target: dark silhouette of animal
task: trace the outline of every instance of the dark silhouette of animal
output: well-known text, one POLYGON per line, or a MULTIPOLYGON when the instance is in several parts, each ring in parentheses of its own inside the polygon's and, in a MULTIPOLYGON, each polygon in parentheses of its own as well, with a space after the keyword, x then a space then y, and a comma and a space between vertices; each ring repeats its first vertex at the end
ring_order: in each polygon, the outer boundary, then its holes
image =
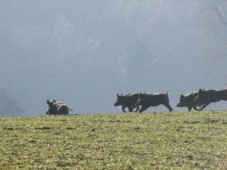
POLYGON ((125 112, 126 112, 125 109, 127 107, 129 111, 129 112, 133 112, 133 110, 136 106, 136 102, 137 102, 139 98, 139 94, 137 93, 129 93, 127 94, 120 94, 122 95, 117 94, 117 100, 114 105, 115 106, 122 106, 122 111, 125 112))
POLYGON ((168 92, 167 90, 167 93, 140 93, 139 95, 139 99, 137 103, 136 104, 136 108, 137 106, 136 112, 138 109, 140 113, 141 112, 142 112, 149 108, 151 106, 155 106, 162 105, 166 106, 169 110, 169 111, 173 111, 173 110, 169 103, 168 92), (139 106, 143 106, 140 109, 139 108, 139 106))
POLYGON ((197 97, 195 99, 196 104, 197 102, 197 106, 201 106, 202 110, 203 109, 211 103, 217 102, 223 100, 227 100, 227 89, 214 90, 210 89, 199 89, 199 91, 197 97))
POLYGON ((48 115, 54 115, 54 114, 58 115, 69 114, 69 110, 73 111, 72 110, 68 108, 68 106, 63 103, 59 101, 53 100, 52 102, 48 100, 47 99, 47 103, 49 107, 46 113, 48 115))
POLYGON ((177 107, 188 107, 188 109, 190 112, 192 108, 198 111, 200 111, 204 108, 197 108, 198 106, 196 107, 197 104, 199 104, 195 102, 195 98, 197 97, 199 92, 197 91, 193 92, 192 92, 188 94, 183 95, 183 93, 180 97, 180 100, 178 104, 177 103, 177 107))

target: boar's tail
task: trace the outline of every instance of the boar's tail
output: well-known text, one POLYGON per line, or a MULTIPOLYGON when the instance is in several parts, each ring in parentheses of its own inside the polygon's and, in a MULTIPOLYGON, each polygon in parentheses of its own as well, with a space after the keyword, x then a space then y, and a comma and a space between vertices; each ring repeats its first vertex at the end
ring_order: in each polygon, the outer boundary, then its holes
POLYGON ((71 111, 72 114, 73 112, 73 110, 72 109, 67 109, 70 111, 71 111))
POLYGON ((166 93, 168 96, 169 90, 169 88, 166 93))

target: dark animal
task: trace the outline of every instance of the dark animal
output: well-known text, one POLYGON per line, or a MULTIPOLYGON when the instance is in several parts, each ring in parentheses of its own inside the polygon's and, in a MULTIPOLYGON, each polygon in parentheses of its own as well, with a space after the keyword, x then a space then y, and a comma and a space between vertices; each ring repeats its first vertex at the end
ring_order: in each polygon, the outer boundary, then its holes
POLYGON ((53 100, 52 102, 48 100, 47 99, 47 103, 49 107, 46 113, 46 114, 51 115, 57 114, 58 115, 69 114, 69 110, 73 111, 67 107, 69 106, 67 106, 63 103, 59 101, 53 100))
POLYGON ((120 94, 122 95, 117 94, 117 100, 114 105, 115 106, 122 106, 122 111, 125 112, 126 112, 125 109, 127 107, 129 111, 129 112, 133 112, 133 110, 136 106, 136 102, 137 102, 139 98, 139 94, 137 93, 129 93, 127 94, 120 94))
POLYGON ((151 106, 155 106, 162 105, 166 106, 169 110, 169 111, 173 111, 173 110, 169 103, 168 92, 167 90, 167 93, 163 94, 165 93, 140 93, 139 95, 139 99, 136 105, 138 111, 138 108, 140 113, 141 112, 142 112, 149 108, 151 106), (139 106, 143 106, 140 109, 139 108, 139 106))
POLYGON ((202 110, 203 109, 211 103, 216 102, 223 100, 227 100, 227 89, 214 90, 208 89, 200 89, 196 98, 195 99, 196 104, 197 102, 197 106, 201 106, 202 110))
POLYGON ((196 92, 192 92, 188 94, 183 95, 183 93, 180 97, 180 100, 178 104, 177 103, 177 107, 188 107, 188 109, 190 112, 192 108, 198 111, 202 110, 204 108, 197 108, 196 105, 199 104, 195 102, 195 98, 196 98, 199 92, 197 90, 196 92))

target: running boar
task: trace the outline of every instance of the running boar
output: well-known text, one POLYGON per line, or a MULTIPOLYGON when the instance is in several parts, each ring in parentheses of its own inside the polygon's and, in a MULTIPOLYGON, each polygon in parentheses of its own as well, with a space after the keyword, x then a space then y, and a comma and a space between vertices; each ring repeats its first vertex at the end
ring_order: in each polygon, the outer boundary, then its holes
POLYGON ((177 107, 188 107, 188 109, 190 112, 192 108, 198 111, 202 110, 203 108, 198 109, 196 106, 195 98, 196 98, 199 92, 197 91, 193 92, 192 92, 188 94, 183 95, 183 93, 180 97, 180 100, 178 104, 177 103, 177 107))
POLYGON ((138 111, 138 108, 140 113, 141 112, 142 112, 149 108, 151 106, 155 106, 162 105, 166 106, 169 110, 169 111, 173 111, 173 110, 169 103, 168 92, 166 93, 140 93, 139 95, 139 99, 136 105, 138 111), (139 106, 143 106, 140 109, 139 108, 139 106))
POLYGON ((50 115, 59 114, 57 115, 65 114, 69 114, 69 110, 72 110, 67 108, 69 107, 67 106, 63 103, 62 102, 53 100, 52 102, 48 100, 47 99, 47 103, 49 107, 46 113, 46 114, 50 115))
POLYGON ((120 94, 122 95, 117 94, 117 100, 114 105, 115 106, 122 106, 122 111, 125 112, 126 112, 125 109, 127 107, 129 111, 129 112, 133 112, 133 110, 136 106, 136 102, 137 102, 139 98, 139 94, 137 93, 129 93, 127 94, 120 94))
POLYGON ((195 102, 199 104, 196 105, 200 105, 203 109, 204 108, 207 106, 211 103, 216 102, 223 100, 227 100, 227 89, 214 90, 208 89, 200 89, 198 94, 196 98, 195 97, 195 102))

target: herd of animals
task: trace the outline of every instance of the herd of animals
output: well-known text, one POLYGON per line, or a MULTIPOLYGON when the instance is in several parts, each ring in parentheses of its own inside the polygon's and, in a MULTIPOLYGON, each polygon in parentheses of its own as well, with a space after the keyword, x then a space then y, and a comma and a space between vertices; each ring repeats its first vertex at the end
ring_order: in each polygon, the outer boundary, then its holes
MULTIPOLYGON (((129 112, 135 112, 139 111, 140 113, 144 111, 150 107, 153 106, 163 105, 168 108, 169 111, 173 111, 173 110, 169 103, 168 90, 167 93, 139 93, 117 94, 117 100, 114 105, 115 106, 122 106, 122 111, 125 112, 127 107, 129 112)), ((200 90, 196 91, 186 94, 180 96, 180 100, 178 104, 177 103, 177 107, 187 107, 190 112, 192 108, 195 110, 200 111, 202 110, 211 103, 216 102, 223 100, 227 100, 227 89, 214 90, 212 89, 198 89, 200 90)), ((52 101, 47 100, 48 108, 46 114, 50 115, 59 114, 69 114, 70 109, 69 109, 67 105, 62 102, 54 100, 52 101)))

